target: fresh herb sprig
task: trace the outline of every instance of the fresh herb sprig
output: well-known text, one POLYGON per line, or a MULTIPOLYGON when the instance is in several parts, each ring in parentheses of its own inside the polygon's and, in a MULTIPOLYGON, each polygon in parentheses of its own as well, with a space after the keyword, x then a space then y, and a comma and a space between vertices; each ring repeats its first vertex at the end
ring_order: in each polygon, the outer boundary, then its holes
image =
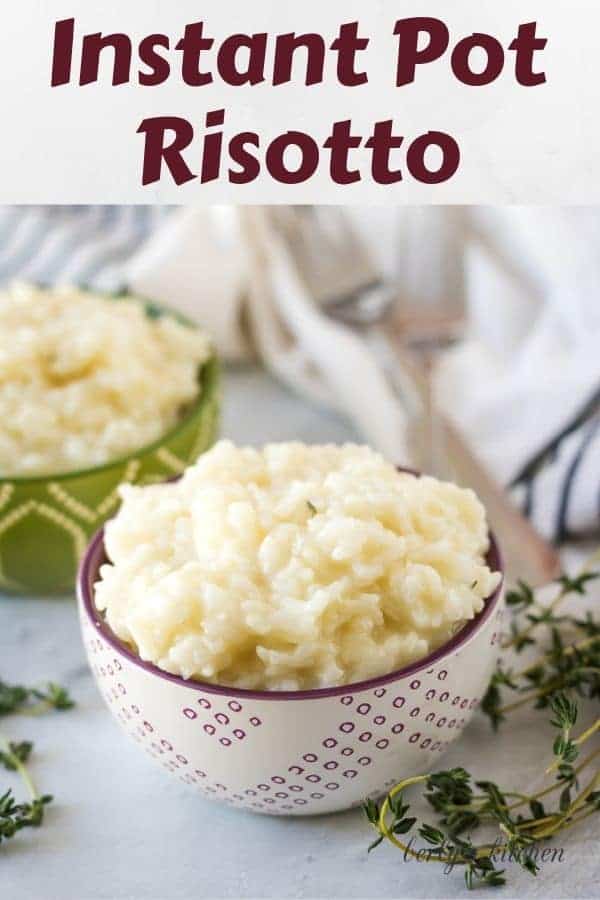
MULTIPOLYGON (((33 743, 29 741, 12 742, 0 734, 0 767, 19 774, 29 796, 27 801, 17 802, 11 788, 0 795, 0 844, 13 837, 23 829, 42 826, 45 808, 53 799, 51 795, 39 793, 27 765, 33 750, 33 743)), ((15 714, 39 715, 50 710, 64 711, 71 708, 74 704, 66 689, 54 683, 50 683, 44 688, 31 688, 21 685, 13 685, 0 680, 0 717, 15 714)))
POLYGON ((581 746, 593 735, 590 728, 574 741, 570 735, 577 718, 577 705, 562 694, 552 700, 553 726, 560 731, 553 744, 554 761, 547 772, 557 771, 553 784, 532 794, 505 790, 492 781, 476 780, 462 767, 406 779, 397 784, 381 804, 369 799, 363 810, 378 835, 369 850, 387 839, 408 857, 442 864, 448 869, 463 866, 467 887, 499 886, 505 883, 505 870, 499 868, 499 861, 508 857, 534 876, 538 871, 534 850, 538 843, 577 824, 600 809, 600 772, 596 772, 584 788, 579 788, 579 778, 592 762, 595 753, 575 767, 581 746), (438 816, 437 824, 417 823, 416 817, 410 815, 410 806, 404 795, 408 788, 420 784, 424 786, 424 797, 438 816), (479 828, 492 825, 497 829, 497 838, 477 844, 471 836, 479 828), (425 852, 407 836, 416 828, 416 834, 432 848, 425 852), (541 799, 560 791, 554 810, 547 810, 541 799))
POLYGON ((600 562, 600 551, 591 557, 576 576, 563 575, 558 581, 559 589, 552 601, 544 606, 537 603, 533 590, 525 582, 519 582, 516 589, 507 593, 507 603, 517 614, 511 625, 511 636, 503 645, 519 654, 527 647, 538 646, 538 655, 522 669, 515 671, 501 663, 492 678, 480 708, 489 718, 494 728, 498 727, 508 714, 519 708, 530 704, 539 709, 547 708, 554 697, 562 693, 572 693, 578 697, 596 700, 600 697, 600 620, 589 611, 583 616, 562 610, 563 603, 574 596, 585 596, 590 585, 600 577, 600 571, 595 568, 600 562), (516 695, 512 702, 504 703, 506 693, 516 695))
POLYGON ((18 771, 29 792, 29 802, 16 802, 12 790, 8 790, 0 796, 0 844, 13 837, 24 828, 42 826, 45 808, 54 799, 49 795, 39 794, 26 765, 34 745, 30 742, 14 743, 0 737, 0 765, 10 771, 18 771))
MULTIPOLYGON (((559 589, 550 603, 542 605, 537 602, 534 590, 525 581, 518 581, 516 587, 507 593, 506 602, 508 607, 516 613, 524 615, 525 625, 521 625, 519 619, 515 618, 511 624, 511 637, 503 643, 503 648, 513 648, 518 654, 527 647, 535 644, 534 632, 541 626, 558 629, 571 625, 578 629, 583 625, 575 616, 559 615, 559 610, 566 600, 574 595, 585 596, 589 584, 600 577, 600 571, 596 571, 596 566, 600 566, 600 551, 596 551, 586 562, 579 573, 572 577, 564 573, 557 581, 559 589)), ((600 627, 596 633, 600 633, 600 627)), ((595 628, 597 623, 593 623, 595 628)))
POLYGON ((600 756, 600 746, 581 759, 581 749, 600 729, 600 717, 576 738, 574 732, 578 716, 578 699, 600 699, 600 622, 590 610, 582 617, 565 610, 564 603, 569 597, 585 595, 590 585, 599 577, 600 551, 591 557, 577 576, 562 575, 558 582, 558 591, 549 605, 538 604, 533 588, 521 581, 507 596, 507 604, 516 615, 504 648, 519 654, 526 648, 539 645, 538 656, 525 668, 515 671, 500 663, 480 707, 496 730, 512 711, 526 705, 553 711, 552 725, 558 732, 552 746, 553 760, 545 772, 555 780, 534 794, 504 790, 492 781, 475 781, 463 767, 402 780, 380 804, 370 799, 364 806, 365 815, 378 833, 369 850, 387 840, 414 858, 443 864, 447 868, 464 867, 466 887, 497 886, 505 883, 505 872, 498 867, 498 858, 508 857, 533 875, 539 871, 533 853, 536 844, 572 827, 600 811, 600 768, 591 768, 600 756), (425 798, 438 815, 437 825, 417 824, 403 795, 410 786, 422 784, 425 798), (474 843, 472 835, 479 827, 493 825, 498 830, 495 842, 474 843), (414 836, 399 838, 415 830, 431 849, 425 854, 413 847, 414 836), (545 805, 552 794, 558 795, 554 810, 548 811, 545 805), (516 694, 519 698, 506 704, 505 693, 516 694), (586 774, 589 780, 582 788, 579 782, 586 774))
POLYGON ((30 715, 39 715, 52 709, 61 710, 70 709, 74 704, 66 689, 52 682, 48 683, 45 688, 34 687, 33 688, 18 684, 10 684, 0 679, 0 717, 11 714, 20 713, 30 715))

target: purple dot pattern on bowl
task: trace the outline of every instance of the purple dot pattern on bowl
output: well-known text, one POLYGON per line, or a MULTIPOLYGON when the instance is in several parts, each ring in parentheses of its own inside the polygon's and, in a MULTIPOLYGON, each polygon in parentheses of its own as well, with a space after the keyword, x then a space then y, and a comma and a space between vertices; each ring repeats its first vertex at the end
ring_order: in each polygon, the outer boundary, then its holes
MULTIPOLYGON (((176 746, 173 734, 160 733, 150 715, 145 715, 140 697, 130 696, 123 667, 113 648, 88 625, 84 630, 88 653, 94 674, 105 700, 124 729, 163 768, 207 797, 263 813, 285 815, 300 811, 317 813, 348 782, 358 783, 365 779, 365 789, 356 805, 367 796, 378 796, 392 786, 396 779, 377 781, 377 764, 379 760, 392 758, 402 746, 415 747, 423 757, 423 768, 428 768, 460 732, 480 698, 453 693, 447 667, 432 667, 417 677, 374 689, 344 694, 331 700, 332 712, 328 730, 280 770, 266 773, 259 783, 233 787, 215 779, 206 770, 205 756, 198 751, 198 759, 192 758, 189 746, 201 748, 204 741, 216 742, 221 753, 243 753, 263 728, 269 705, 264 705, 258 716, 255 704, 217 694, 205 694, 191 689, 179 711, 179 717, 189 735, 185 750, 176 746)), ((497 641, 500 627, 496 624, 490 643, 497 641)))
POLYGON ((182 715, 187 719, 200 725, 205 733, 214 738, 225 748, 233 746, 234 742, 244 741, 250 728, 260 728, 263 721, 254 715, 249 716, 245 714, 243 704, 236 701, 227 702, 218 697, 213 698, 199 697, 195 703, 181 708, 182 715), (223 707, 227 709, 227 712, 223 711, 223 707))

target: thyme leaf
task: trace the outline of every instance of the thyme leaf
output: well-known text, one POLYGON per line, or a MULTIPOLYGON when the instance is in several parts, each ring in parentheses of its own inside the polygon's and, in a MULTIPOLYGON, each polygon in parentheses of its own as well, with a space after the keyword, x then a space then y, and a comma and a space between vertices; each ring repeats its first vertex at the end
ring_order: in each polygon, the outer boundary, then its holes
POLYGON ((573 735, 579 718, 581 700, 600 700, 600 619, 589 609, 582 615, 572 614, 563 606, 570 596, 585 596, 589 587, 600 575, 593 567, 600 561, 599 551, 576 576, 564 574, 557 580, 559 591, 549 605, 539 606, 533 588, 522 580, 507 594, 507 604, 514 614, 508 641, 504 645, 519 654, 527 647, 539 646, 538 658, 517 672, 500 662, 479 707, 496 731, 515 709, 526 705, 551 712, 550 724, 555 731, 551 747, 551 761, 545 773, 554 781, 532 794, 507 790, 491 780, 474 781, 470 772, 461 767, 401 780, 380 804, 370 799, 363 807, 370 825, 378 833, 369 850, 386 840, 402 850, 406 857, 421 858, 422 850, 416 850, 411 831, 428 845, 427 859, 451 868, 462 865, 468 889, 504 885, 506 870, 499 868, 498 855, 506 854, 532 876, 539 873, 534 851, 536 844, 578 824, 583 819, 600 811, 600 768, 596 769, 587 785, 581 788, 581 776, 600 756, 600 747, 581 760, 581 747, 600 731, 600 718, 578 736, 573 735), (418 822, 411 814, 405 792, 419 784, 423 796, 437 817, 435 822, 418 822), (497 830, 497 839, 493 842, 475 840, 479 828, 492 825, 497 830), (517 698, 506 704, 506 694, 517 698), (552 807, 548 803, 553 794, 556 798, 552 807))
POLYGON ((16 685, 10 684, 0 679, 0 717, 16 713, 37 714, 50 710, 66 710, 71 708, 74 704, 67 690, 59 685, 49 681, 45 688, 33 688, 22 685, 16 685))
MULTIPOLYGON (((25 801, 17 801, 11 788, 0 795, 0 845, 26 828, 36 828, 42 826, 46 807, 54 800, 50 794, 39 794, 27 765, 32 753, 34 744, 30 741, 12 741, 0 735, 0 767, 10 772, 18 772, 30 798, 25 801)), ((21 685, 14 685, 0 680, 0 717, 15 714, 37 715, 52 710, 63 711, 71 708, 74 704, 67 690, 59 685, 50 682, 43 688, 32 688, 21 685)))

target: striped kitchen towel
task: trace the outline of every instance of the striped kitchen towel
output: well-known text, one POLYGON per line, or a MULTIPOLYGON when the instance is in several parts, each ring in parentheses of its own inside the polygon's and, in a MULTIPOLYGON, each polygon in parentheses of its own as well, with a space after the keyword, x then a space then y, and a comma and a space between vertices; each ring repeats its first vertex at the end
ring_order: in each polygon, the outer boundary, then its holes
POLYGON ((100 291, 118 291, 125 285, 127 264, 131 258, 168 216, 169 210, 163 207, 141 206, 49 206, 43 207, 22 206, 18 207, 0 207, 0 285, 15 279, 27 280, 39 283, 70 283, 89 286, 100 291))
POLYGON ((596 536, 600 530, 600 387, 582 408, 575 413, 564 428, 542 447, 534 456, 523 465, 512 481, 510 486, 519 500, 525 513, 538 524, 538 528, 558 543, 596 536))

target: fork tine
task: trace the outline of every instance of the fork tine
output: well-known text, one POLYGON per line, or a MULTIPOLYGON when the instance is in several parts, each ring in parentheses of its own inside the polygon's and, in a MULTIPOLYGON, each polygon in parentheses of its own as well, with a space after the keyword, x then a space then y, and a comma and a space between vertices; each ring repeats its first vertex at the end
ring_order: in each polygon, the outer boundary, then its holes
POLYGON ((381 284, 381 280, 354 230, 341 211, 334 207, 293 207, 283 212, 278 208, 273 215, 283 229, 300 274, 317 303, 323 305, 342 305, 353 302, 356 295, 381 284))

